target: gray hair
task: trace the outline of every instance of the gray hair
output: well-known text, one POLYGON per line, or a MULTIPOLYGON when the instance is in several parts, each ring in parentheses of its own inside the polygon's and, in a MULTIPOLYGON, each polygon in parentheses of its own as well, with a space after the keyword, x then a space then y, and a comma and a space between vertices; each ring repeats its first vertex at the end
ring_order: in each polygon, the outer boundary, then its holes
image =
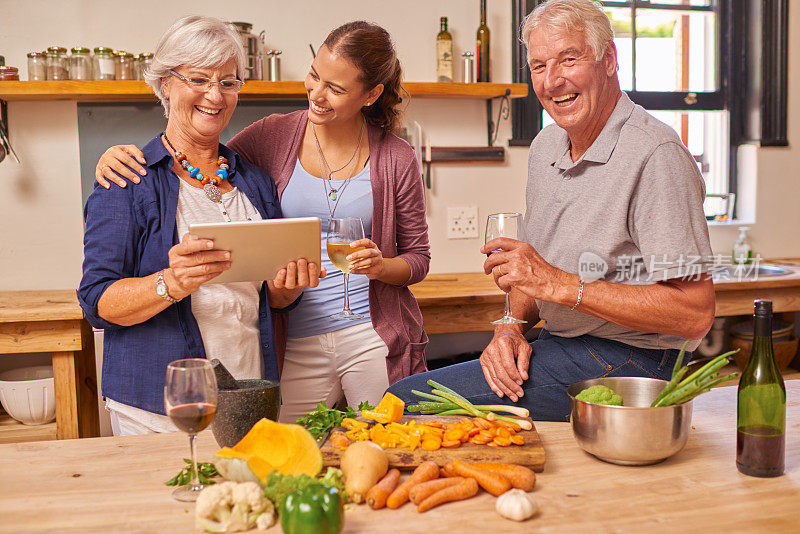
POLYGON ((587 43, 591 48, 598 62, 602 58, 609 43, 613 41, 614 33, 610 21, 599 2, 588 0, 548 0, 535 8, 523 21, 521 36, 523 42, 527 48, 531 32, 540 27, 546 27, 570 31, 575 30, 583 31, 587 43))
POLYGON ((196 15, 190 15, 179 19, 167 29, 160 39, 155 49, 152 61, 143 74, 145 81, 152 88, 165 110, 165 115, 169 117, 169 101, 166 97, 162 88, 162 79, 170 76, 169 71, 183 65, 201 68, 219 67, 234 58, 236 65, 236 77, 242 81, 245 76, 247 61, 239 35, 233 26, 216 18, 196 15))

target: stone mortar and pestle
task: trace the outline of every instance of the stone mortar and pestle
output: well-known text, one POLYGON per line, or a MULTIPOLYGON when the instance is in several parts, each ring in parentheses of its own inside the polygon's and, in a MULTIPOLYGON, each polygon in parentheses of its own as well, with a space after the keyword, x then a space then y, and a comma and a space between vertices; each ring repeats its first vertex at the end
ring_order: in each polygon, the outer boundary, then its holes
POLYGON ((216 377, 218 388, 217 410, 211 426, 214 437, 221 447, 227 446, 232 447, 242 439, 257 421, 263 418, 277 421, 280 405, 280 391, 279 382, 273 380, 259 379, 236 380, 218 359, 211 359, 211 363, 216 377))

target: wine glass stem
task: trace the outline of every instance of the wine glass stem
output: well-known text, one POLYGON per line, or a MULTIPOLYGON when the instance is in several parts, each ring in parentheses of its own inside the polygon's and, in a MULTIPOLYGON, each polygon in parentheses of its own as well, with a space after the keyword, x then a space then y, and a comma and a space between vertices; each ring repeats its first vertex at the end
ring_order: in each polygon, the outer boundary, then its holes
POLYGON ((349 274, 347 273, 343 273, 344 295, 344 302, 343 313, 350 313, 351 311, 349 307, 349 286, 348 288, 349 274))
POLYGON ((191 474, 190 487, 193 489, 198 487, 199 485, 196 456, 195 443, 196 438, 196 434, 190 434, 189 436, 192 466, 191 474))
POLYGON ((504 313, 505 317, 510 317, 512 316, 510 306, 510 292, 506 293, 505 300, 505 311, 504 313))

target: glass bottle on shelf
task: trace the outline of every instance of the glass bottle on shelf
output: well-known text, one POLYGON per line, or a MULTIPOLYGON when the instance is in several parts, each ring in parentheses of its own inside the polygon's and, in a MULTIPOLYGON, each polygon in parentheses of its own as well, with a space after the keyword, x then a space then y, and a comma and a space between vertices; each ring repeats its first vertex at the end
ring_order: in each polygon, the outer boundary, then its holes
POLYGON ((477 82, 491 82, 490 65, 490 31, 486 23, 487 18, 486 9, 486 0, 480 0, 480 25, 477 32, 476 54, 477 68, 477 82))
POLYGON ((144 80, 144 74, 146 70, 152 62, 153 58, 153 53, 139 53, 138 68, 138 80, 144 80))
POLYGON ((133 54, 123 51, 119 51, 114 54, 115 62, 114 60, 115 68, 115 80, 134 80, 133 61, 133 54))
POLYGON ((112 49, 105 47, 96 47, 94 50, 94 68, 93 68, 95 80, 115 80, 115 66, 113 53, 112 49))
POLYGON ((17 67, 2 65, 0 68, 0 81, 18 81, 19 79, 18 69, 17 67))
POLYGON ((89 48, 81 47, 73 47, 71 50, 71 55, 69 58, 68 66, 69 70, 69 78, 72 80, 89 80, 93 79, 91 52, 89 48))
POLYGON ((46 80, 46 54, 43 52, 30 52, 27 54, 28 74, 28 80, 33 81, 37 81, 46 80))
POLYGON ((67 66, 67 52, 66 48, 57 46, 50 46, 46 52, 46 75, 48 80, 68 80, 69 78, 67 66))
POLYGON ((773 477, 783 474, 785 458, 785 429, 786 395, 783 379, 774 358, 772 342, 772 304, 770 300, 758 299, 754 305, 754 336, 750 357, 742 373, 738 387, 736 464, 739 471, 746 475, 761 477, 773 477))
POLYGON ((436 66, 437 82, 453 82, 453 42, 452 37, 448 30, 448 21, 447 17, 441 17, 440 22, 440 31, 437 36, 436 45, 436 66))

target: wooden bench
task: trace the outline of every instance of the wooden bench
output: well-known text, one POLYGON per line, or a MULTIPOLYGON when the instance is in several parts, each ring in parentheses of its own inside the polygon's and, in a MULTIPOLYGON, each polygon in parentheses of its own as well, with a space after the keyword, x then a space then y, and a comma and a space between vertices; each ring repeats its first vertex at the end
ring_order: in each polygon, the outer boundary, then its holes
POLYGON ((29 426, 14 424, 7 416, 0 426, 0 443, 7 442, 53 439, 65 439, 99 436, 99 429, 94 342, 92 328, 84 318, 74 290, 50 290, 46 291, 14 291, 0 292, 0 355, 32 353, 52 353, 56 408, 56 424, 29 426))

